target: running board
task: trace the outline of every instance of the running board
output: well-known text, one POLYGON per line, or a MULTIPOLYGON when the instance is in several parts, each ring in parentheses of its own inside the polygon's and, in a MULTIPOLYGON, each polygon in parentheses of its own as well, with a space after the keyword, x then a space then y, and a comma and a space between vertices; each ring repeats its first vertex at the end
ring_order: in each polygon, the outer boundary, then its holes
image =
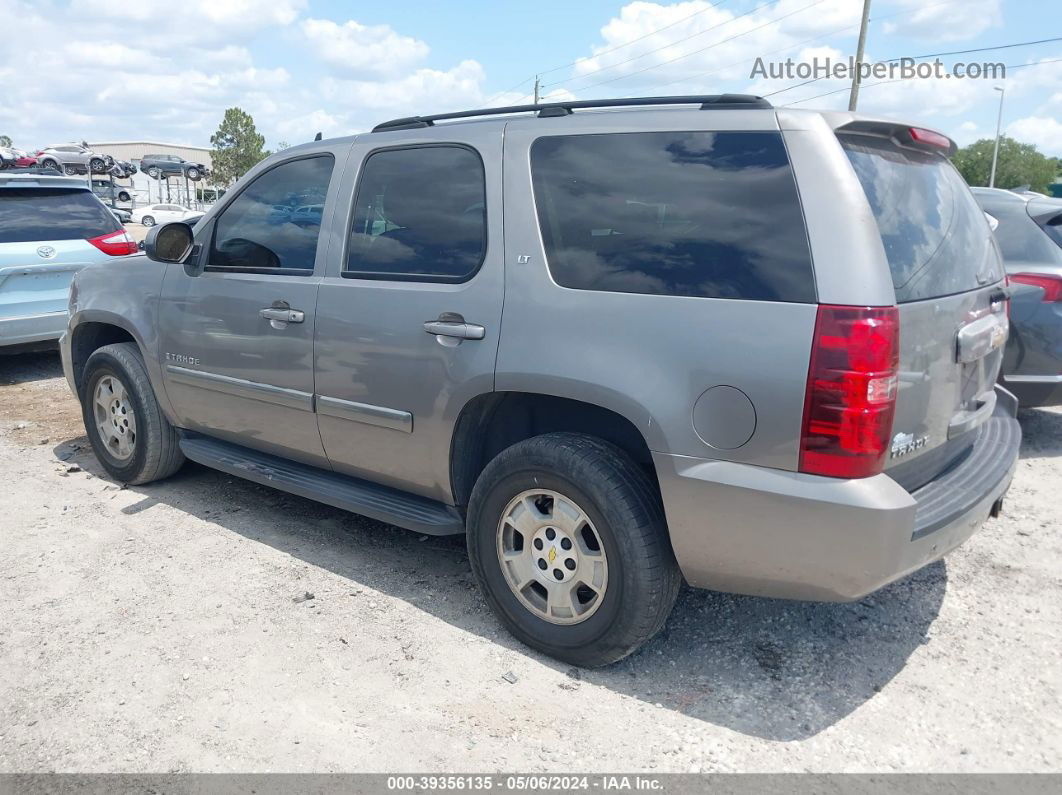
POLYGON ((384 522, 428 535, 456 535, 465 533, 463 520, 457 510, 440 502, 385 486, 346 476, 198 434, 184 433, 180 441, 180 448, 187 458, 220 471, 384 522))

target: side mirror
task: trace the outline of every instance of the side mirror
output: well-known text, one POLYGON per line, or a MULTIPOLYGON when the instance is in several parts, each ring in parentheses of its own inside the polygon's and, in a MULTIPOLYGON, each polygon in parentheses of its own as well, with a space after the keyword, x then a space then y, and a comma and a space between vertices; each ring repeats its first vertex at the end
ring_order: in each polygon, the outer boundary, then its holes
POLYGON ((191 252, 194 244, 194 234, 192 228, 187 224, 180 222, 171 222, 151 228, 144 241, 144 251, 149 258, 155 261, 166 263, 182 263, 191 252))

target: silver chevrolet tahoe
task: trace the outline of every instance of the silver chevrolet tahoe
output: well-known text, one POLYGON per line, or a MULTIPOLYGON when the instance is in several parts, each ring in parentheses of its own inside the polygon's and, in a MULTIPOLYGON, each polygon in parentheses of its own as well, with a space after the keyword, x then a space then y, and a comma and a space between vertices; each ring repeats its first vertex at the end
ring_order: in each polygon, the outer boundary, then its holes
POLYGON ((1020 434, 1013 396, 996 385, 1008 324, 1003 269, 987 221, 949 160, 955 143, 930 129, 852 114, 774 108, 756 96, 724 95, 557 103, 399 119, 357 136, 289 148, 254 167, 193 229, 177 222, 152 229, 145 253, 79 272, 72 286, 62 361, 96 455, 115 480, 142 485, 173 474, 185 459, 418 532, 466 535, 473 573, 500 620, 524 643, 562 660, 593 667, 622 659, 662 629, 683 579, 693 587, 798 599, 853 601, 954 550, 1000 507, 1016 466, 1020 434))

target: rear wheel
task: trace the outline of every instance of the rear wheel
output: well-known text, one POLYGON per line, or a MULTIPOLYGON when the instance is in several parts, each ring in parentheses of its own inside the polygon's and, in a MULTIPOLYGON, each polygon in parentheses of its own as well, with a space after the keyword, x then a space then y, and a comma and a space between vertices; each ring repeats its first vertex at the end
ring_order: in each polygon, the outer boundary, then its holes
POLYGON ((69 176, 73 176, 78 174, 78 171, 76 167, 72 165, 67 164, 62 166, 62 172, 69 176))
POLYGON ((186 174, 188 178, 193 181, 197 181, 201 178, 201 174, 198 168, 192 167, 187 169, 186 174))
POLYGON ((586 666, 601 666, 620 660, 652 638, 661 629, 674 603, 681 579, 669 542, 658 496, 648 476, 619 448, 590 436, 556 432, 523 441, 500 453, 486 468, 475 485, 469 507, 467 543, 473 571, 492 608, 511 632, 524 643, 560 660, 586 666))
POLYGON ((155 219, 151 215, 147 215, 142 218, 142 224, 147 227, 152 227, 155 223, 155 219))
POLYGON ((156 167, 151 167, 147 169, 147 173, 149 177, 157 179, 160 177, 160 170, 156 167))
POLYGON ((106 169, 105 161, 101 158, 92 158, 89 162, 89 168, 94 173, 103 173, 106 169))
POLYGON ((97 458, 110 475, 121 483, 144 484, 167 477, 177 471, 184 462, 184 457, 179 448, 176 431, 159 409, 142 357, 133 343, 121 343, 101 347, 88 358, 81 384, 80 398, 86 431, 97 458))

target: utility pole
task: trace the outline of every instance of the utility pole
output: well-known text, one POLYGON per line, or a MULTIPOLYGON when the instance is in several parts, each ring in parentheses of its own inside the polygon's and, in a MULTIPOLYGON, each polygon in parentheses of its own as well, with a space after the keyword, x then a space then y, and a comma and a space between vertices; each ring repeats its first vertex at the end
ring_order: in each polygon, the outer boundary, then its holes
POLYGON ((1000 96, 999 109, 997 119, 997 127, 990 174, 989 187, 994 188, 1001 133, 1001 122, 1002 118, 1003 102, 1005 94, 1005 87, 996 86, 993 90, 1000 91, 1000 96))
POLYGON ((540 82, 539 77, 540 76, 536 75, 534 87, 534 103, 535 105, 539 104, 540 88, 540 82))
POLYGON ((859 88, 861 80, 861 66, 863 61, 868 25, 871 0, 864 0, 861 24, 857 47, 857 51, 855 59, 855 72, 853 77, 848 109, 850 111, 855 111, 857 107, 859 88))

